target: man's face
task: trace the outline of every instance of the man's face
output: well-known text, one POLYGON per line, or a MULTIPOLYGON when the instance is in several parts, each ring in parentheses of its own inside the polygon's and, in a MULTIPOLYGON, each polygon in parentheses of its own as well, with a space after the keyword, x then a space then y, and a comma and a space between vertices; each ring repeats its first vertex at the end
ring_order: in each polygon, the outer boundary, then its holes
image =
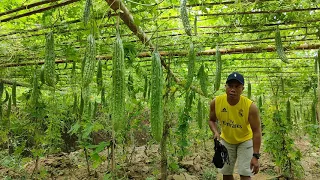
POLYGON ((242 93, 243 89, 244 91, 244 86, 239 81, 235 80, 232 80, 230 81, 225 85, 226 89, 227 96, 231 98, 231 99, 235 99, 239 98, 242 93))

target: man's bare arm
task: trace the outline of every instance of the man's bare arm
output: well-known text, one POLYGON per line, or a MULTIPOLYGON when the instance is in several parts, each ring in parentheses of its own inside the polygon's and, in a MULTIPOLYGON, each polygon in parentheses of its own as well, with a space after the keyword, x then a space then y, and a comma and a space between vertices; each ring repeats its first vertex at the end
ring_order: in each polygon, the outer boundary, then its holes
POLYGON ((216 138, 220 139, 220 136, 217 125, 217 119, 215 111, 215 99, 211 101, 210 105, 209 122, 208 121, 209 125, 209 126, 214 136, 214 138, 216 138))
POLYGON ((261 133, 261 124, 259 115, 259 111, 257 107, 254 103, 252 103, 249 110, 249 116, 248 120, 250 124, 253 134, 253 152, 255 153, 259 153, 260 149, 262 136, 261 133))

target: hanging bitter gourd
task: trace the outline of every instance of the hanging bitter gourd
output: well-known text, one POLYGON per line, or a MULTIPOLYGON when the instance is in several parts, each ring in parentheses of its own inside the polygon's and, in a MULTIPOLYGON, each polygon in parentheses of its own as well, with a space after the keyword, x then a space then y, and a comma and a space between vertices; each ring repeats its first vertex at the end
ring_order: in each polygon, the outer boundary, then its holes
POLYGON ((36 72, 34 72, 33 79, 33 86, 31 94, 31 102, 33 106, 37 106, 38 104, 38 100, 40 95, 40 91, 38 87, 38 78, 36 72))
POLYGON ((54 87, 56 83, 56 79, 55 64, 55 60, 54 43, 54 36, 52 32, 51 32, 46 35, 45 59, 45 64, 44 62, 45 70, 45 82, 46 82, 48 86, 50 86, 54 87))
POLYGON ((286 116, 287 122, 289 125, 292 124, 291 119, 291 108, 290 101, 288 98, 286 106, 286 116))
POLYGON ((87 45, 86 49, 84 65, 82 79, 82 95, 85 102, 88 100, 89 94, 89 86, 93 78, 95 70, 96 62, 96 46, 94 36, 91 34, 90 33, 87 39, 87 45))
POLYGON ((184 28, 187 35, 192 36, 191 33, 191 28, 188 15, 187 8, 186 6, 187 0, 180 0, 180 16, 183 23, 184 28))
POLYGON ((0 102, 1 104, 2 97, 4 90, 4 84, 3 81, 2 83, 0 79, 0 102))
POLYGON ((124 129, 127 123, 124 122, 125 118, 124 116, 125 112, 125 76, 124 55, 124 51, 122 41, 120 37, 119 32, 117 32, 116 39, 114 46, 114 49, 112 63, 112 86, 113 84, 112 95, 113 104, 112 111, 112 120, 115 131, 118 132, 124 129))
POLYGON ((12 98, 13 97, 9 96, 7 108, 7 112, 6 116, 9 120, 10 119, 11 107, 11 102, 12 104, 11 100, 12 98))
MULTIPOLYGON (((6 103, 9 99, 10 96, 7 90, 5 90, 6 95, 5 93, 5 98, 2 102, 1 100, 3 99, 0 99, 0 122, 2 119, 2 105, 6 103)), ((3 85, 2 90, 1 94, 2 94, 4 90, 4 86, 3 85)))
POLYGON ((151 90, 151 126, 152 134, 155 140, 159 142, 161 141, 163 129, 163 113, 162 98, 163 78, 163 74, 161 65, 160 54, 155 50, 152 55, 152 59, 151 90))
POLYGON ((4 104, 8 101, 10 96, 8 91, 6 89, 5 91, 6 95, 4 101, 3 99, 2 104, 4 104))
POLYGON ((78 98, 76 93, 74 93, 74 98, 73 109, 73 113, 76 114, 77 114, 78 108, 78 98))
POLYGON ((92 111, 92 102, 88 102, 88 105, 87 114, 86 114, 89 119, 91 119, 92 111))
POLYGON ((3 82, 0 81, 0 121, 2 121, 2 106, 3 102, 2 104, 2 98, 4 90, 4 86, 3 82))
POLYGON ((187 89, 189 89, 192 83, 194 74, 195 62, 195 54, 193 42, 191 40, 190 45, 190 47, 188 57, 188 70, 187 81, 185 87, 187 89))
POLYGON ((149 81, 149 86, 147 94, 147 99, 150 99, 151 91, 151 81, 149 81))
POLYGON ((88 35, 87 42, 86 53, 84 65, 83 74, 83 87, 89 86, 89 85, 91 82, 95 71, 96 61, 96 46, 94 36, 91 34, 88 35))
POLYGON ((128 79, 128 83, 127 81, 128 87, 127 86, 129 93, 132 93, 133 89, 134 91, 133 82, 133 78, 131 74, 129 74, 128 79))
POLYGON ((318 68, 318 72, 320 72, 320 47, 317 53, 317 56, 316 56, 318 68))
POLYGON ((80 98, 80 102, 79 115, 81 117, 84 111, 84 105, 85 103, 83 98, 81 94, 80 98))
POLYGON ((318 72, 318 63, 317 56, 315 56, 314 63, 314 71, 316 75, 318 72))
POLYGON ((284 80, 281 76, 280 81, 281 79, 281 90, 284 96, 285 94, 285 85, 284 80))
POLYGON ((282 43, 281 38, 280 32, 278 28, 277 28, 275 33, 275 37, 276 49, 278 55, 281 60, 286 63, 290 63, 289 62, 285 54, 282 43))
POLYGON ((197 16, 195 16, 194 23, 194 33, 196 37, 197 35, 197 16))
POLYGON ((215 75, 214 90, 217 91, 219 90, 221 79, 222 63, 221 55, 218 44, 216 47, 216 71, 215 75))
POLYGON ((149 84, 147 76, 144 76, 145 81, 144 88, 143 97, 145 100, 148 92, 148 82, 149 84))
POLYGON ((317 106, 315 101, 312 102, 311 111, 311 120, 310 118, 311 122, 311 123, 316 124, 317 124, 317 116, 316 112, 317 114, 316 109, 317 106))
POLYGON ((201 111, 203 111, 203 107, 201 106, 203 106, 200 98, 199 97, 197 108, 198 113, 197 116, 197 122, 200 129, 202 129, 203 116, 203 112, 201 111))
POLYGON ((12 87, 12 98, 13 106, 16 106, 16 85, 17 85, 16 81, 14 81, 12 87))
POLYGON ((102 87, 101 94, 101 102, 103 106, 106 106, 105 93, 105 89, 106 88, 102 87))
POLYGON ((193 101, 195 98, 195 91, 190 91, 189 99, 186 104, 186 106, 189 112, 190 110, 191 112, 193 101))
POLYGON ((92 114, 92 118, 95 119, 97 114, 98 108, 98 104, 95 100, 94 104, 93 113, 92 114))
POLYGON ((206 96, 208 95, 207 90, 207 85, 208 77, 207 73, 206 73, 204 68, 204 64, 202 64, 198 72, 198 78, 200 81, 200 86, 202 91, 205 97, 206 96))
POLYGON ((77 81, 76 80, 76 61, 73 61, 71 73, 71 84, 75 85, 77 81))
POLYGON ((84 25, 86 26, 90 18, 90 14, 92 5, 92 0, 86 0, 86 4, 85 5, 83 17, 84 21, 84 25))
MULTIPOLYGON (((260 97, 259 95, 258 104, 259 109, 261 110, 263 104, 262 99, 261 95, 260 97)), ((262 111, 260 111, 260 112, 261 112, 262 111)))
POLYGON ((102 88, 103 84, 103 80, 102 76, 103 78, 102 71, 102 64, 101 60, 99 60, 97 69, 96 82, 97 80, 98 93, 102 88))

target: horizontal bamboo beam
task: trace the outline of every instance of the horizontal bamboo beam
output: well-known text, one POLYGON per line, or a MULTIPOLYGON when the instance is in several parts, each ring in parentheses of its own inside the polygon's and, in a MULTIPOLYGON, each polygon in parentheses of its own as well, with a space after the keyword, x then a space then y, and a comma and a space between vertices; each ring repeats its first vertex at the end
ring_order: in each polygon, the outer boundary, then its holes
MULTIPOLYGON (((0 79, 0 83, 1 82, 5 84, 13 85, 15 81, 6 79, 0 79)), ((26 83, 18 82, 16 82, 17 87, 18 86, 25 87, 31 87, 31 85, 26 83)))
MULTIPOLYGON (((271 52, 275 52, 277 48, 273 47, 249 47, 247 48, 223 49, 219 50, 222 55, 229 54, 233 54, 252 53, 271 52)), ((0 64, 0 68, 14 67, 21 66, 26 66, 40 64, 44 64, 44 61, 40 61, 38 62, 34 62, 16 63, 0 64)), ((302 44, 302 45, 292 48, 285 48, 283 49, 298 50, 303 50, 318 49, 320 48, 320 44, 302 44)), ((161 56, 186 56, 188 55, 188 51, 179 51, 173 52, 165 51, 161 51, 159 52, 161 56)), ((202 51, 197 53, 197 56, 202 56, 215 55, 216 53, 216 49, 209 49, 211 50, 202 51)), ((112 59, 112 55, 108 55, 102 56, 100 55, 95 57, 98 60, 110 60, 112 59)), ((149 52, 141 52, 136 56, 140 58, 151 57, 151 53, 149 52)), ((72 60, 56 60, 56 64, 63 63, 72 62, 72 60)))
MULTIPOLYGON (((235 4, 238 2, 236 1, 225 1, 221 2, 214 2, 206 3, 207 2, 202 3, 188 4, 185 6, 190 7, 195 7, 202 6, 200 7, 207 6, 214 6, 223 5, 227 5, 231 4, 229 5, 235 4)), ((174 5, 176 6, 171 6, 163 7, 158 8, 158 10, 163 10, 176 8, 180 8, 180 5, 174 5)), ((260 0, 260 2, 267 2, 274 1, 276 0, 260 0)), ((247 0, 250 2, 254 2, 257 0, 247 0)), ((135 13, 137 11, 134 11, 131 13, 135 13)))
POLYGON ((46 4, 58 1, 60 0, 44 0, 42 1, 26 5, 21 6, 17 8, 4 12, 2 12, 0 13, 0 17, 6 15, 11 14, 15 12, 17 12, 23 10, 29 9, 34 7, 46 4))
POLYGON ((63 26, 81 22, 81 20, 79 19, 75 19, 77 20, 73 20, 65 22, 64 23, 51 26, 46 26, 38 28, 28 29, 26 31, 26 29, 15 31, 5 34, 0 34, 0 37, 4 37, 17 34, 21 34, 31 32, 36 32, 42 30, 44 30, 50 28, 55 28, 63 26))
POLYGON ((25 13, 10 17, 3 19, 1 20, 0 18, 0 23, 6 22, 16 19, 23 17, 29 16, 35 14, 39 13, 52 9, 63 6, 79 1, 81 0, 69 0, 67 1, 66 1, 62 3, 60 3, 47 7, 32 11, 25 13))
MULTIPOLYGON (((314 72, 314 68, 313 64, 309 65, 300 65, 284 64, 286 65, 281 67, 277 66, 251 66, 253 65, 245 66, 224 66, 222 72, 226 73, 233 69, 245 69, 245 72, 253 73, 258 72, 262 72, 283 73, 298 73, 296 74, 305 73, 312 73, 314 72), (294 69, 301 69, 300 71, 296 70, 294 69), (280 69, 278 70, 272 70, 274 69, 280 69), (286 71, 282 70, 286 68, 286 71), (303 69, 300 68, 305 68, 303 69)), ((138 61, 135 63, 145 63, 144 65, 140 65, 139 67, 144 68, 149 71, 151 68, 151 60, 146 60, 144 61, 138 61)), ((63 70, 62 73, 60 72, 59 75, 69 75, 71 74, 67 71, 72 71, 72 67, 67 67, 63 68, 56 68, 57 71, 59 71, 63 70)), ((25 70, 23 70, 23 72, 14 73, 14 75, 11 74, 7 75, 2 76, 8 78, 13 77, 20 77, 25 76, 25 70)), ((171 66, 171 69, 176 70, 174 69, 181 68, 178 66, 171 66)), ((184 63, 187 64, 188 61, 180 61, 177 63, 182 64, 184 63)), ((203 62, 210 62, 215 60, 207 60, 205 61, 200 61, 203 62)), ((281 62, 281 60, 279 59, 271 59, 276 61, 281 62)), ((81 68, 82 67, 77 67, 74 69, 80 70, 81 68)), ((224 59, 224 61, 227 61, 231 59, 229 59, 224 59)), ((111 64, 107 64, 107 66, 111 66, 111 64)), ((264 60, 266 59, 262 59, 259 61, 264 60)), ((290 61, 292 59, 289 59, 289 63, 290 61)))
MULTIPOLYGON (((204 33, 199 32, 198 34, 198 38, 199 36, 217 34, 238 34, 255 33, 259 33, 270 32, 274 31, 274 28, 271 28, 267 29, 260 30, 246 31, 233 31, 213 32, 202 32, 204 33)), ((168 38, 180 36, 185 36, 185 34, 184 33, 180 33, 172 34, 172 31, 176 31, 175 30, 179 31, 184 30, 181 28, 173 28, 162 31, 158 31, 161 32, 159 33, 167 31, 171 34, 158 36, 157 38, 165 38, 170 37, 168 38)), ((40 36, 43 36, 47 33, 43 32, 41 33, 37 33, 28 35, 24 35, 15 37, 11 37, 10 39, 21 39, 40 36)), ((308 28, 308 29, 313 28, 317 28, 317 26, 311 26, 313 27, 307 26, 302 26, 304 27, 298 26, 299 27, 293 27, 280 28, 279 31, 288 30, 305 29, 308 28)), ((83 28, 77 28, 79 29, 67 30, 61 30, 58 32, 59 34, 70 33, 74 31, 81 31, 85 29, 83 28)), ((208 26, 200 26, 202 27, 198 27, 198 29, 209 29, 212 27, 208 26)), ((124 34, 120 36, 122 37, 131 37, 132 35, 130 32, 129 34, 124 34)), ((115 36, 116 35, 112 35, 105 37, 100 37, 103 38, 114 38, 115 36)), ((150 32, 145 32, 145 34, 153 34, 156 32, 152 31, 148 31, 150 32)), ((136 42, 139 40, 132 40, 129 42, 136 42)), ((8 38, 0 38, 0 40, 5 40, 8 38)), ((316 20, 314 21, 320 22, 320 19, 316 20)), ((314 34, 316 34, 317 33, 312 33, 314 34)), ((307 33, 310 34, 312 34, 311 33, 307 33)))
MULTIPOLYGON (((244 39, 245 40, 230 41, 226 41, 219 45, 222 47, 227 46, 245 45, 250 44, 250 45, 257 44, 266 44, 271 43, 273 46, 274 42, 274 37, 268 37, 264 38, 252 40, 244 39), (270 40, 272 41, 267 41, 270 40)), ((318 41, 317 36, 316 38, 317 33, 305 33, 301 34, 297 34, 288 36, 282 36, 282 39, 289 39, 291 40, 284 40, 282 41, 283 43, 288 42, 293 43, 291 42, 308 41, 318 41), (315 36, 316 39, 312 38, 299 39, 295 40, 291 39, 293 38, 299 37, 300 36, 315 36)), ((158 48, 161 52, 161 48, 163 47, 174 46, 172 45, 174 44, 165 44, 163 45, 158 45, 158 48)), ((173 45, 176 46, 176 47, 185 45, 185 43, 178 43, 173 45)), ((0 55, 0 58, 11 58, 3 55, 0 55)), ((79 46, 75 46, 76 49, 81 49, 81 47, 79 46)), ((131 42, 137 42, 137 40, 133 40, 135 41, 128 41, 131 42)), ((112 44, 105 44, 106 46, 111 45, 112 47, 112 44)), ((194 42, 194 44, 199 44, 199 42, 194 42)), ((26 48, 22 50, 28 50, 28 48, 26 48)), ((37 48, 44 48, 44 46, 40 47, 37 48)), ((179 48, 176 48, 176 50, 179 50, 179 48)), ((33 56, 33 60, 34 58, 36 56, 33 56)), ((61 50, 57 50, 55 51, 59 51, 61 50)), ((25 59, 29 59, 31 58, 27 58, 25 59)), ((29 55, 28 55, 29 57, 31 56, 29 55)), ((313 42, 308 42, 311 43, 313 42)))
MULTIPOLYGON (((27 66, 36 65, 40 65, 44 64, 44 61, 39 61, 37 62, 28 62, 18 63, 14 63, 0 64, 0 68, 16 67, 21 66, 27 66)), ((59 59, 61 60, 56 60, 55 63, 58 64, 63 63, 74 62, 71 60, 63 60, 59 59)))
MULTIPOLYGON (((308 20, 308 24, 304 26, 298 26, 282 28, 278 29, 281 31, 284 30, 299 29, 303 28, 304 29, 317 28, 316 24, 315 26, 310 26, 310 23, 315 23, 320 22, 320 19, 314 19, 312 20, 308 20)), ((216 32, 214 33, 225 34, 250 33, 254 33, 267 32, 274 31, 274 28, 270 28, 272 29, 268 29, 249 31, 230 31, 226 32, 226 31, 219 33, 221 32, 216 32)), ((36 28, 34 29, 21 31, 17 31, 6 34, 4 34, 0 35, 0 37, 4 37, 17 34, 31 32, 37 32, 37 31, 45 29, 46 28, 36 28)), ((266 26, 266 27, 282 25, 286 25, 304 23, 305 25, 305 21, 291 21, 287 22, 280 23, 264 24, 260 25, 262 26, 266 26)), ((197 29, 211 29, 230 28, 235 28, 235 26, 233 25, 228 25, 224 26, 198 26, 197 29)), ((40 36, 46 34, 44 33, 36 33, 38 34, 34 34, 23 36, 10 38, 13 39, 18 39, 32 37, 40 36)), ((184 29, 182 28, 166 28, 166 29, 158 31, 160 33, 165 32, 180 31, 184 29)), ((58 34, 69 33, 73 31, 82 31, 86 29, 84 28, 76 28, 78 29, 66 30, 60 30, 58 34)), ((253 27, 260 26, 259 24, 247 25, 240 25, 242 24, 236 26, 239 27, 253 27)), ((163 36, 159 36, 159 38, 161 38, 171 36, 183 36, 186 34, 169 34, 171 35, 163 36)), ((103 26, 104 27, 111 27, 115 25, 113 24, 108 24, 103 26)), ((156 32, 152 31, 147 31, 144 33, 149 34, 153 34, 156 32)), ((123 34, 122 37, 129 36, 131 36, 131 34, 123 34)), ((79 20, 74 20, 74 22, 82 22, 79 20)), ((108 36, 111 38, 115 37, 114 35, 110 35, 112 36, 108 36)), ((214 34, 212 33, 201 33, 204 34, 214 34)), ((1 38, 0 40, 4 40, 4 38, 1 38)))
MULTIPOLYGON (((274 44, 274 38, 262 38, 264 39, 250 41, 248 40, 229 41, 223 42, 225 43, 220 44, 220 47, 230 46, 243 45, 265 44, 274 44), (234 42, 241 42, 236 44, 231 44, 234 42), (270 41, 262 41, 264 40, 272 40, 270 41)), ((34 59, 40 60, 38 59, 40 58, 35 55, 29 56, 31 55, 25 55, 29 57, 26 57, 22 56, 16 57, 16 60, 21 60, 19 61, 25 62, 29 60, 36 60, 34 59)), ((293 43, 291 42, 296 42, 303 41, 301 42, 307 41, 310 43, 312 43, 312 41, 317 42, 318 42, 318 39, 306 38, 307 39, 294 40, 296 41, 288 40, 284 40, 282 41, 283 43, 288 42, 293 43)), ((162 48, 167 48, 165 47, 173 46, 172 44, 167 44, 163 45, 159 45, 158 48, 160 52, 162 48)), ((8 56, 0 55, 0 60, 1 58, 6 59, 10 59, 10 56, 8 56)), ((186 45, 183 43, 177 43, 179 44, 174 44, 174 46, 177 46, 177 47, 186 45)), ((295 35, 297 36, 287 36, 282 38, 287 39, 291 39, 288 37, 295 37, 300 35, 295 35)), ((106 58, 103 56, 97 56, 97 59, 104 59, 106 58)), ((73 47, 76 49, 82 49, 82 47, 78 46, 73 47)), ((62 51, 64 49, 56 49, 56 52, 62 51)), ((198 42, 194 42, 194 45, 199 44, 198 42)), ((112 46, 112 44, 105 44, 107 47, 108 45, 112 46)), ((3 63, 8 63, 5 61, 0 61, 3 63)), ((174 49, 177 51, 180 49, 178 48, 174 49)), ((44 48, 44 46, 42 47, 37 47, 40 48, 44 48)), ((28 50, 27 47, 26 49, 22 49, 24 50, 28 50)), ((107 58, 111 58, 111 55, 110 57, 106 57, 107 58)), ((56 56, 58 57, 56 58, 62 58, 60 57, 56 56)), ((312 34, 307 34, 310 35, 314 35, 312 34)), ((181 49, 185 50, 182 48, 181 48, 181 49)), ((19 50, 18 48, 17 51, 19 50)), ((1 68, 1 64, 0 66, 1 68)))
MULTIPOLYGON (((320 8, 316 7, 318 8, 314 8, 296 9, 285 9, 273 11, 253 11, 235 12, 219 13, 215 13, 207 14, 197 15, 197 16, 202 17, 206 17, 215 16, 213 17, 222 16, 229 16, 238 15, 255 14, 269 14, 276 13, 274 14, 281 13, 295 12, 310 11, 315 11, 320 10, 320 8)), ((157 18, 161 20, 177 19, 181 17, 177 15, 178 16, 173 16, 165 17, 157 18)), ((146 19, 142 19, 142 21, 153 21, 153 18, 144 18, 146 19)))
POLYGON ((202 16, 212 16, 216 17, 217 16, 234 15, 238 15, 253 14, 271 14, 284 13, 293 12, 310 11, 315 11, 320 10, 320 7, 314 7, 316 8, 311 8, 295 9, 285 9, 273 11, 269 10, 270 11, 252 11, 238 12, 222 13, 215 13, 199 15, 202 16))
MULTIPOLYGON (((289 21, 287 22, 276 23, 266 24, 262 24, 242 25, 241 24, 237 25, 237 27, 247 27, 266 26, 271 26, 286 25, 291 24, 306 23, 306 21, 289 21)), ((35 29, 12 32, 7 34, 1 34, 0 37, 8 36, 9 35, 13 35, 19 33, 30 32, 34 32, 48 28, 50 27, 42 27, 40 28, 35 28, 35 29)), ((235 26, 233 25, 228 25, 226 26, 220 26, 202 27, 197 27, 200 28, 213 28, 211 29, 220 28, 234 28, 235 26)), ((67 23, 69 24, 81 22, 80 18, 69 22, 67 23)), ((182 30, 178 28, 174 28, 172 29, 166 29, 162 31, 158 31, 161 32, 176 30, 182 30)), ((319 22, 320 20, 316 20, 312 19, 314 20, 309 20, 307 21, 309 25, 312 22, 319 22)), ((114 24, 108 24, 107 27, 114 26, 114 24)), ((174 16, 172 17, 169 18, 181 18, 178 16, 174 16)), ((83 28, 81 29, 74 29, 74 31, 80 30, 84 30, 83 28)), ((142 20, 142 22, 151 20, 149 19, 145 19, 147 20, 142 20)), ((144 32, 147 33, 155 33, 153 32, 144 32)), ((289 11, 287 10, 279 10, 282 11, 289 11)), ((60 25, 55 25, 55 27, 58 26, 62 26, 60 25)), ((304 9, 298 9, 302 11, 304 9)), ((163 19, 169 19, 167 18, 169 17, 165 18, 163 19)), ((38 34, 36 36, 40 35, 42 34, 38 34)), ((70 32, 68 31, 63 31, 66 32, 70 32)), ((33 36, 29 36, 27 37, 31 37, 33 36)))

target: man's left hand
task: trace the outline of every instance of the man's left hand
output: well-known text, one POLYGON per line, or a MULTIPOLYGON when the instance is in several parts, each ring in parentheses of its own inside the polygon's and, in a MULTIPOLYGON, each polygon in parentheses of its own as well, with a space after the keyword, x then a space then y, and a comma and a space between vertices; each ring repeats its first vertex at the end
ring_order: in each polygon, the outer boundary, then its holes
POLYGON ((250 164, 250 169, 251 169, 253 174, 257 174, 259 171, 259 164, 258 159, 257 159, 254 157, 252 157, 250 164))

